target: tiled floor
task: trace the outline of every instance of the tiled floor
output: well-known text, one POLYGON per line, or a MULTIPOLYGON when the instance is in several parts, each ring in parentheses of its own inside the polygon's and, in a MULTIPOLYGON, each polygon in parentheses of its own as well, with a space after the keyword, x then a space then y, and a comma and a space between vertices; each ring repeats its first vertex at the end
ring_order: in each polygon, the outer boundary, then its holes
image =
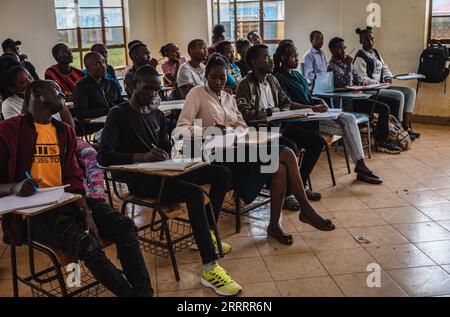
MULTIPOLYGON (((317 210, 335 222, 337 229, 332 233, 320 232, 299 222, 297 213, 284 212, 282 222, 285 229, 293 234, 295 241, 294 246, 286 247, 267 237, 265 231, 268 220, 268 210, 259 211, 246 218, 241 234, 234 234, 234 218, 224 215, 220 222, 222 237, 234 247, 233 252, 220 262, 244 288, 242 296, 252 297, 277 296, 437 296, 450 295, 450 127, 416 125, 424 136, 413 144, 412 150, 397 156, 376 153, 368 165, 384 178, 385 183, 378 187, 355 182, 354 175, 347 175, 344 161, 341 152, 333 155, 338 185, 332 188, 327 164, 323 156, 313 175, 314 189, 321 192, 324 197, 322 201, 314 204, 317 210), (371 278, 368 266, 375 263, 381 268, 379 288, 368 288, 367 283, 371 278), (356 236, 367 236, 372 243, 362 245, 355 241, 356 236)), ((151 275, 153 284, 159 296, 215 296, 212 291, 204 288, 199 284, 200 258, 195 251, 187 250, 177 255, 182 281, 176 283, 169 261, 149 255, 145 256, 151 275)), ((11 296, 9 249, 0 242, 0 296, 11 296)), ((19 249, 19 271, 27 271, 26 250, 19 249)), ((115 249, 111 248, 107 252, 116 264, 115 249)), ((21 294, 28 297, 31 291, 21 286, 21 294)), ((45 265, 46 259, 38 258, 38 263, 45 265)))

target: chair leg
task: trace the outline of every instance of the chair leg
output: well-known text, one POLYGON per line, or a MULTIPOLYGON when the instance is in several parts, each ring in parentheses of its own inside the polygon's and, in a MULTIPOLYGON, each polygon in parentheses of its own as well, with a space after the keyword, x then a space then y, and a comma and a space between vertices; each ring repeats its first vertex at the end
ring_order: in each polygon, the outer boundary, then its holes
MULTIPOLYGON (((178 268, 176 259, 175 254, 172 238, 171 239, 169 228, 166 219, 163 218, 162 221, 163 230, 165 234, 167 239, 167 243, 171 260, 172 265, 175 277, 177 282, 181 281, 180 280, 180 276, 178 268)), ((161 217, 165 217, 162 214, 161 217)))
POLYGON ((332 181, 333 182, 333 186, 336 186, 336 181, 333 166, 331 158, 330 151, 328 144, 326 144, 325 147, 327 158, 330 170, 332 181))
POLYGON ((12 245, 10 246, 11 250, 11 261, 12 275, 13 293, 13 297, 18 298, 19 296, 18 281, 17 264, 16 247, 12 245))
POLYGON ((236 234, 239 234, 241 231, 241 209, 240 200, 238 195, 236 191, 235 190, 235 195, 236 213, 236 234))
POLYGON ((346 161, 347 171, 348 169, 348 174, 351 174, 351 170, 348 156, 347 150, 345 144, 345 142, 343 142, 343 148, 346 161))
POLYGON ((313 191, 313 187, 311 177, 309 177, 308 180, 308 185, 310 190, 313 191))
POLYGON ((369 159, 372 159, 372 138, 371 127, 370 120, 367 124, 368 128, 368 134, 367 132, 368 142, 368 151, 369 159))

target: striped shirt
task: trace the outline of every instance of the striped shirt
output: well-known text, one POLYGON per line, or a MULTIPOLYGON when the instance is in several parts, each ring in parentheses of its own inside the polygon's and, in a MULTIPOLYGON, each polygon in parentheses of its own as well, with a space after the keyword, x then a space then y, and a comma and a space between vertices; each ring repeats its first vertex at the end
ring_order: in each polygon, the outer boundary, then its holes
POLYGON ((57 65, 52 65, 45 73, 45 78, 48 80, 52 80, 56 82, 60 87, 66 96, 72 96, 74 90, 76 86, 76 83, 84 77, 82 72, 76 68, 70 67, 71 71, 68 75, 62 73, 59 69, 57 65))

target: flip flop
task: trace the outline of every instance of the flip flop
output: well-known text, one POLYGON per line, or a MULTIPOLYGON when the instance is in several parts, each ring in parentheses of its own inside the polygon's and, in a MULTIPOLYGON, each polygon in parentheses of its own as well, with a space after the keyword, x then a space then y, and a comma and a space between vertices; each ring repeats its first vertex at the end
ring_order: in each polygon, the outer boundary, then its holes
POLYGON ((330 231, 334 231, 336 228, 332 221, 328 219, 326 219, 322 225, 319 225, 315 224, 307 218, 305 217, 303 213, 300 213, 299 218, 300 221, 306 224, 310 225, 315 228, 321 231, 325 231, 329 232, 330 231))

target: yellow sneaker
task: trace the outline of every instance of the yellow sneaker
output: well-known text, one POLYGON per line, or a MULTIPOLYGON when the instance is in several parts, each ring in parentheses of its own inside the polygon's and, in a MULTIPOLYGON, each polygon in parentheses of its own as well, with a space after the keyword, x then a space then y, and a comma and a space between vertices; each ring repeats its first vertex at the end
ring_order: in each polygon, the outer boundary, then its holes
POLYGON ((242 290, 241 286, 235 282, 225 270, 221 266, 216 266, 214 270, 208 273, 204 271, 201 278, 201 284, 206 287, 213 289, 218 295, 226 297, 230 297, 238 295, 242 290))
MULTIPOLYGON (((219 250, 216 235, 215 237, 214 231, 211 231, 211 238, 213 242, 216 252, 216 254, 219 254, 219 250)), ((228 254, 232 251, 232 247, 229 244, 222 242, 222 247, 224 255, 228 254)), ((192 238, 193 244, 191 247, 192 250, 196 250, 197 251, 199 250, 194 238, 192 238)))

